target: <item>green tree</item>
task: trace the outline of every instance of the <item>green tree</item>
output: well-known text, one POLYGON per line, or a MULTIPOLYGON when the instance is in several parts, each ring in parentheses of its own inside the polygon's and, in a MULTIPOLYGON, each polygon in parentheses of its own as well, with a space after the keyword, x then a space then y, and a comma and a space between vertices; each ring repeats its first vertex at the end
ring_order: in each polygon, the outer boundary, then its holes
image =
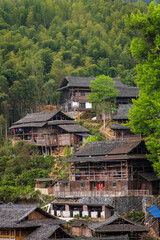
POLYGON ((136 81, 138 87, 140 91, 139 98, 133 101, 133 106, 129 113, 129 125, 135 133, 143 135, 146 141, 146 145, 150 153, 148 157, 153 163, 155 169, 160 175, 160 139, 159 141, 160 126, 160 69, 159 65, 160 61, 160 53, 159 55, 160 47, 160 5, 156 6, 152 3, 148 6, 148 11, 146 14, 142 14, 140 11, 135 15, 132 14, 130 20, 128 20, 128 24, 132 30, 138 31, 139 36, 133 40, 131 45, 131 49, 133 56, 137 59, 138 63, 136 67, 137 73, 136 81))
MULTIPOLYGON (((95 80, 92 80, 90 86, 91 92, 88 96, 88 101, 92 103, 95 107, 97 112, 107 111, 111 111, 112 107, 113 107, 115 98, 118 93, 118 90, 114 89, 114 86, 115 82, 109 77, 104 75, 100 75, 95 78, 95 80)), ((105 114, 103 114, 104 126, 105 129, 105 114)))

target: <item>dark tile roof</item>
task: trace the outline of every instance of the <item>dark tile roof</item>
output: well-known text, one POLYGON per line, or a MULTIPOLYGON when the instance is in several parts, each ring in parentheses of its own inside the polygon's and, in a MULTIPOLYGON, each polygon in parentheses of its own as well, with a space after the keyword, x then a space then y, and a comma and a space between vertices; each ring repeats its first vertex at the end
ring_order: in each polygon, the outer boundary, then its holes
MULTIPOLYGON (((91 238, 84 237, 76 238, 71 238, 74 240, 129 240, 129 237, 127 233, 127 235, 125 234, 126 235, 117 236, 113 236, 99 237, 95 238, 97 237, 91 237, 93 238, 89 237, 91 238)), ((64 240, 64 237, 63 239, 59 238, 56 240, 64 240)), ((65 240, 70 240, 70 238, 65 238, 65 240)), ((48 239, 43 239, 46 240, 50 240, 48 239)))
POLYGON ((51 215, 44 211, 36 205, 25 205, 7 204, 3 204, 1 205, 0 206, 0 229, 10 229, 10 228, 14 229, 18 228, 19 229, 23 229, 23 228, 32 230, 31 234, 30 234, 24 239, 29 240, 42 240, 46 238, 48 238, 58 229, 60 229, 64 233, 66 237, 72 237, 64 231, 60 226, 61 225, 65 223, 65 221, 57 218, 51 215), (40 218, 36 219, 26 220, 25 219, 29 214, 33 212, 33 211, 37 211, 46 216, 46 218, 40 218))
POLYGON ((112 79, 115 83, 114 88, 118 90, 119 90, 117 97, 121 98, 122 97, 127 97, 131 98, 133 97, 137 97, 139 93, 139 91, 137 87, 132 87, 128 85, 123 84, 123 83, 116 78, 112 78, 112 79))
POLYGON ((128 116, 129 110, 130 108, 131 110, 132 104, 119 104, 117 112, 115 116, 112 116, 112 119, 115 120, 128 120, 128 116))
POLYGON ((155 173, 139 173, 140 176, 150 182, 155 181, 159 181, 160 179, 159 175, 158 177, 155 173))
POLYGON ((66 223, 66 221, 61 219, 55 218, 57 219, 43 218, 38 218, 40 219, 25 220, 21 222, 14 225, 14 228, 28 228, 32 227, 35 228, 48 225, 58 225, 58 226, 66 223))
POLYGON ((48 125, 58 125, 69 124, 73 124, 71 125, 76 124, 74 120, 55 120, 53 121, 48 121, 48 125))
POLYGON ((93 142, 89 142, 83 147, 78 151, 75 153, 73 157, 66 159, 62 160, 65 162, 98 162, 110 160, 131 159, 132 157, 135 159, 136 158, 146 158, 146 154, 133 154, 133 157, 131 154, 129 155, 128 153, 140 144, 142 142, 141 138, 136 140, 121 140, 103 141, 93 142))
POLYGON ((75 157, 77 156, 69 158, 68 159, 64 159, 63 162, 99 162, 104 161, 105 157, 104 156, 92 157, 94 156, 90 157, 82 157, 84 156, 80 157, 75 157))
POLYGON ((1 204, 0 207, 0 227, 10 227, 15 225, 15 226, 28 216, 28 215, 34 211, 37 211, 48 217, 48 218, 57 219, 57 218, 49 214, 40 208, 39 207, 38 205, 21 205, 9 203, 10 204, 1 204))
POLYGON ((117 97, 122 98, 127 98, 125 97, 132 98, 136 98, 138 96, 139 92, 138 88, 134 87, 126 86, 128 85, 123 85, 123 87, 115 87, 115 89, 119 90, 117 97))
POLYGON ((47 123, 45 122, 40 123, 32 122, 34 123, 29 123, 15 124, 11 127, 9 128, 11 129, 25 127, 42 127, 47 123))
POLYGON ((62 83, 60 88, 57 90, 61 90, 65 88, 72 87, 83 87, 87 88, 85 87, 89 88, 91 81, 92 80, 96 79, 93 77, 65 77, 62 83))
POLYGON ((139 145, 142 141, 143 140, 140 139, 136 140, 131 140, 119 141, 119 142, 115 148, 110 151, 109 154, 110 155, 126 154, 130 152, 133 149, 139 145))
POLYGON ((66 132, 73 133, 88 133, 89 131, 89 130, 80 125, 76 124, 71 124, 73 125, 58 125, 58 127, 66 131, 66 132))
POLYGON ((39 227, 30 234, 25 238, 23 239, 28 240, 42 240, 46 238, 48 238, 54 234, 54 232, 60 227, 57 225, 45 225, 40 227, 39 227))
MULTIPOLYGON (((66 204, 70 206, 77 207, 82 207, 83 205, 87 205, 89 207, 100 207, 104 206, 110 209, 114 209, 114 207, 108 204, 104 204, 90 203, 77 203, 71 202, 73 203, 69 202, 70 203, 66 202, 52 202, 53 205, 62 206, 62 205, 66 205, 66 204)), ((87 221, 85 220, 75 220, 78 221, 87 221)))
POLYGON ((132 149, 136 147, 140 144, 142 140, 140 139, 136 140, 118 140, 106 141, 88 142, 88 143, 73 155, 78 156, 87 156, 85 157, 94 156, 104 156, 110 154, 122 154, 129 153, 132 149))
POLYGON ((68 124, 68 123, 73 124, 75 124, 74 123, 73 119, 59 110, 54 110, 56 111, 45 111, 36 113, 32 113, 28 114, 27 115, 16 122, 14 123, 13 124, 10 129, 16 128, 27 127, 42 127, 46 124, 52 125, 56 124, 54 125, 62 124, 62 122, 68 124), (51 121, 53 117, 54 117, 59 113, 65 117, 66 117, 66 120, 59 120, 51 121))
POLYGON ((31 113, 27 114, 27 115, 16 122, 15 121, 14 125, 27 123, 40 122, 44 122, 48 121, 53 117, 59 112, 61 111, 57 110, 54 110, 56 111, 46 111, 35 113, 31 113))
POLYGON ((43 240, 52 236, 56 230, 60 229, 61 231, 65 233, 66 237, 70 237, 71 239, 71 236, 63 230, 60 226, 56 224, 57 225, 53 225, 52 223, 48 224, 43 224, 43 225, 39 227, 30 234, 25 238, 23 239, 28 240, 43 240))
POLYGON ((73 155, 77 156, 104 156, 110 152, 117 144, 119 142, 112 140, 114 141, 102 141, 92 142, 88 142, 88 143, 73 155))
POLYGON ((125 126, 121 124, 115 124, 111 126, 110 129, 115 130, 128 130, 131 129, 127 126, 125 126))
POLYGON ((110 233, 113 232, 111 233, 120 232, 127 232, 125 233, 132 232, 149 232, 149 230, 147 230, 144 226, 140 226, 129 224, 114 224, 114 227, 111 223, 110 225, 104 225, 103 227, 99 227, 99 229, 95 229, 95 232, 103 233, 110 232, 110 233))
POLYGON ((7 204, 1 204, 0 207, 0 227, 6 225, 20 222, 23 219, 27 216, 32 212, 38 208, 38 206, 36 205, 15 205, 11 203, 7 204))
POLYGON ((116 155, 109 155, 104 158, 104 161, 113 161, 111 162, 115 161, 122 160, 137 159, 138 160, 143 159, 147 159, 146 155, 144 154, 133 154, 129 155, 125 154, 118 154, 116 155))
POLYGON ((76 135, 81 136, 88 138, 88 137, 92 135, 88 133, 76 133, 76 135))
POLYGON ((131 221, 122 217, 116 213, 113 213, 115 214, 106 220, 102 222, 93 223, 87 226, 95 232, 129 232, 149 232, 150 230, 150 229, 146 227, 131 221), (118 220, 119 220, 124 222, 121 224, 116 224, 114 223, 118 220))
MULTIPOLYGON (((60 88, 57 90, 62 90, 71 87, 76 87, 89 88, 91 81, 95 79, 94 77, 65 77, 62 83, 60 88)), ((119 90, 118 97, 134 97, 138 96, 139 92, 138 88, 129 86, 124 84, 117 79, 118 78, 113 78, 113 80, 115 83, 115 84, 114 88, 119 90)))

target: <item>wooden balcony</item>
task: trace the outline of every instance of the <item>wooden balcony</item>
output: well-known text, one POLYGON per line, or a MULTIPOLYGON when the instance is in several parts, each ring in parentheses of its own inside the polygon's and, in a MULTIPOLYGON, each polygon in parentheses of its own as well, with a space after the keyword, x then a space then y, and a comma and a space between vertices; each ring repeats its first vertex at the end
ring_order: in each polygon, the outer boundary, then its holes
POLYGON ((107 197, 113 197, 130 196, 138 196, 149 195, 149 190, 132 190, 116 191, 107 191, 101 190, 103 191, 67 191, 64 192, 60 191, 56 191, 55 194, 55 198, 73 198, 90 197, 102 197, 100 196, 107 197))
POLYGON ((24 136, 22 135, 15 135, 14 140, 16 142, 21 141, 19 140, 30 142, 28 143, 33 143, 37 145, 38 146, 44 146, 48 147, 55 146, 60 146, 73 145, 75 144, 73 138, 72 134, 65 134, 49 135, 49 138, 47 133, 43 138, 41 135, 42 134, 37 134, 36 139, 33 134, 25 134, 24 136))
POLYGON ((74 173, 70 173, 70 181, 78 181, 76 180, 85 181, 105 181, 113 179, 125 180, 129 178, 128 177, 127 171, 118 172, 114 171, 109 171, 108 175, 105 171, 104 173, 104 171, 100 173, 98 172, 88 172, 86 175, 86 173, 81 171, 79 174, 74 173))

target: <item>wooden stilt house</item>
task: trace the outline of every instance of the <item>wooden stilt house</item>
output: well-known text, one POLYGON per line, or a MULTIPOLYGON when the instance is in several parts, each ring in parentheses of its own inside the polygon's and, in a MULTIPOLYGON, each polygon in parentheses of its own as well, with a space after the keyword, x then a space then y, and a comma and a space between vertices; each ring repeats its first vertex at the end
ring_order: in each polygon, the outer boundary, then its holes
POLYGON ((12 130, 13 138, 14 141, 18 141, 21 140, 30 142, 36 144, 39 148, 41 153, 44 153, 50 155, 53 153, 55 147, 68 145, 71 146, 76 146, 83 142, 85 137, 89 136, 89 130, 75 123, 74 120, 62 112, 58 110, 54 111, 34 113, 28 114, 23 118, 13 124, 10 129, 12 130))
MULTIPOLYGON (((84 111, 91 110, 92 106, 92 104, 88 102, 87 98, 89 94, 91 91, 90 86, 91 82, 96 78, 93 77, 65 77, 59 89, 57 89, 63 93, 63 97, 61 101, 61 109, 66 112, 75 111, 84 111)), ((129 86, 124 84, 117 79, 118 78, 112 78, 115 83, 115 84, 114 88, 118 90, 118 94, 116 98, 116 105, 123 104, 127 104, 131 103, 131 99, 137 97, 139 93, 139 92, 138 88, 129 86)))
POLYGON ((24 239, 29 240, 42 240, 48 238, 48 239, 65 238, 70 238, 71 236, 63 230, 63 224, 66 222, 63 220, 61 220, 49 214, 40 208, 36 205, 21 205, 9 203, 10 204, 1 204, 0 207, 0 239, 11 239, 20 240, 24 239))
POLYGON ((125 195, 132 195, 155 194, 159 194, 159 185, 160 181, 154 172, 151 163, 147 159, 146 155, 147 151, 144 142, 140 139, 136 140, 115 140, 103 142, 88 142, 85 147, 81 148, 78 152, 75 153, 73 157, 63 160, 70 163, 70 193, 56 192, 57 196, 70 194, 78 197, 89 196, 110 196, 116 194, 120 196, 125 195), (155 176, 147 182, 147 184, 145 178, 151 174, 155 176))

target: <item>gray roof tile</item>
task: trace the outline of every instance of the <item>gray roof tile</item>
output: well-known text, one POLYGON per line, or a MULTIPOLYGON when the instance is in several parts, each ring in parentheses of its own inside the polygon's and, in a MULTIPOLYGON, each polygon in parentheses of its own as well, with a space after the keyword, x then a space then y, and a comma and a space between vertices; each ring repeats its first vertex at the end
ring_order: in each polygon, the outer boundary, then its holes
MULTIPOLYGON (((99 237, 95 238, 97 237, 87 238, 88 237, 73 238, 71 239, 77 240, 129 240, 128 233, 127 235, 125 234, 126 235, 117 236, 113 236, 99 237)), ((65 240, 71 240, 70 239, 70 238, 65 238, 65 240)), ((59 239, 57 240, 64 240, 64 239, 57 238, 59 239)), ((50 240, 48 239, 43 239, 46 240, 50 240)))
POLYGON ((110 129, 115 130, 128 130, 131 129, 127 126, 125 126, 121 124, 115 124, 111 126, 110 129))
POLYGON ((102 222, 95 223, 91 223, 88 227, 95 232, 134 232, 132 231, 139 232, 149 232, 150 230, 150 229, 146 227, 131 221, 123 217, 116 213, 113 213, 115 214, 106 220, 102 222), (121 224, 113 224, 118 220, 122 220, 124 222, 121 224))
POLYGON ((116 144, 117 146, 117 141, 113 141, 115 140, 111 141, 102 141, 92 142, 88 142, 88 143, 73 155, 77 156, 104 156, 110 152, 115 146, 116 144))
MULTIPOLYGON (((40 227, 39 227, 26 237, 25 240, 41 240, 51 237, 54 232, 59 229, 64 232, 64 230, 58 225, 49 224, 45 224, 43 225, 40 227)), ((67 237, 69 237, 69 234, 66 233, 67 237)))
MULTIPOLYGON (((62 90, 70 87, 74 87, 89 88, 91 81, 95 79, 94 77, 65 77, 61 85, 61 87, 57 90, 62 90)), ((134 97, 138 96, 139 92, 138 88, 129 86, 124 84, 117 79, 118 78, 113 78, 113 80, 115 83, 115 84, 114 88, 119 90, 118 97, 134 97)))
POLYGON ((46 112, 46 111, 34 113, 31 113, 27 114, 27 115, 16 122, 13 124, 15 125, 27 123, 36 122, 44 122, 48 121, 53 117, 59 112, 61 111, 57 110, 54 110, 56 111, 52 111, 46 112))
POLYGON ((89 130, 80 125, 76 124, 69 124, 71 125, 68 124, 66 125, 58 125, 58 127, 66 131, 66 132, 73 133, 88 133, 89 131, 89 130))
POLYGON ((0 204, 0 227, 7 227, 15 226, 21 222, 26 217, 31 213, 34 211, 36 211, 41 212, 41 213, 49 218, 53 219, 57 219, 57 218, 49 214, 43 210, 37 205, 23 205, 8 203, 10 204, 0 204))
POLYGON ((112 116, 112 119, 115 120, 128 120, 128 116, 129 110, 130 108, 131 110, 132 104, 120 104, 118 107, 118 108, 117 112, 115 116, 112 116))
MULTIPOLYGON (((127 157, 132 155, 127 155, 130 151, 140 145, 142 141, 141 139, 136 139, 138 140, 121 140, 103 141, 93 142, 89 142, 72 156, 71 158, 65 159, 62 161, 67 162, 94 162, 111 160, 112 158, 115 159, 129 159, 129 157, 127 157), (114 157, 117 156, 116 158, 114 157)), ((143 158, 146 158, 146 156, 141 154, 142 155, 137 154, 137 158, 140 158, 140 156, 143 156, 143 158)), ((133 155, 134 158, 136 158, 136 155, 133 155)))
POLYGON ((56 111, 46 111, 34 113, 27 114, 27 115, 16 122, 14 123, 13 124, 10 129, 25 127, 42 127, 46 124, 48 123, 48 125, 56 125, 64 123, 67 124, 74 124, 73 118, 70 117, 59 110, 54 110, 56 111), (51 121, 53 117, 54 117, 59 113, 64 117, 62 118, 67 118, 64 120, 55 120, 51 121))

